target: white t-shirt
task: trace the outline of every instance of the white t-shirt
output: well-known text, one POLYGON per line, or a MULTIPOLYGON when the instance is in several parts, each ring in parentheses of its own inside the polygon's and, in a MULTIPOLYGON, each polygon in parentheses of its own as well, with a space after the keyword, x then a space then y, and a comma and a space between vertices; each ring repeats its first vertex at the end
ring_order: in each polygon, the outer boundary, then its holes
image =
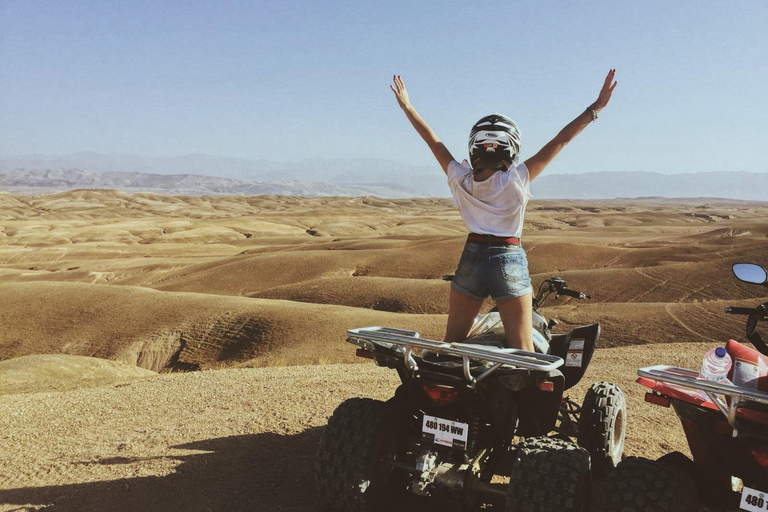
POLYGON ((520 237, 522 232, 524 213, 527 202, 531 198, 529 172, 524 163, 513 166, 506 171, 498 171, 485 181, 479 182, 474 181, 471 167, 466 160, 460 164, 454 160, 448 166, 447 176, 454 203, 458 208, 467 228, 471 232, 499 236, 520 237))

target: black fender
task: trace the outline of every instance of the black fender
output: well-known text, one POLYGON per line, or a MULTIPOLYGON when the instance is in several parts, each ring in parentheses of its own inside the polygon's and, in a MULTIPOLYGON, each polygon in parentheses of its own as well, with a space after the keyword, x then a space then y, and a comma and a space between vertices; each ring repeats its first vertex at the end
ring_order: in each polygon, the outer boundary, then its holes
POLYGON ((565 379, 565 390, 571 388, 581 380, 590 362, 602 329, 598 323, 577 327, 568 334, 554 334, 550 343, 550 353, 561 358, 566 362, 559 368, 565 379))

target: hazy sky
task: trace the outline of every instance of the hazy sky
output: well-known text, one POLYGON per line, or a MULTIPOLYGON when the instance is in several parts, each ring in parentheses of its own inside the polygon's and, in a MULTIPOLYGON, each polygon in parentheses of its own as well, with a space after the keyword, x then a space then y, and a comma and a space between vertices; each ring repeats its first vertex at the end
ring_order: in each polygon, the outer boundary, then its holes
POLYGON ((595 99, 607 70, 615 66, 619 83, 610 106, 555 161, 548 172, 651 170, 658 172, 736 170, 768 172, 768 1, 711 1, 569 2, 541 1, 456 2, 332 1, 68 1, 0 0, 0 155, 57 154, 87 150, 164 156, 197 153, 288 161, 310 158, 387 158, 415 164, 432 164, 432 156, 401 113, 388 86, 393 72, 403 76, 414 105, 458 159, 465 158, 469 128, 480 117, 497 111, 516 119, 522 130, 522 157, 528 157, 595 99))

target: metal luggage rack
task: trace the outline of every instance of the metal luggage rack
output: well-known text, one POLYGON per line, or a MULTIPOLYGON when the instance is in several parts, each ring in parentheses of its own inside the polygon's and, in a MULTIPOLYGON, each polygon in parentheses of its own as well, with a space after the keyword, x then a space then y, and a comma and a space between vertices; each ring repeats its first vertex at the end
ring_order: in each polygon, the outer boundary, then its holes
POLYGON ((552 355, 535 353, 511 348, 504 348, 466 343, 450 343, 420 338, 418 332, 384 327, 366 327, 348 330, 348 341, 368 350, 375 350, 374 344, 390 344, 392 349, 401 352, 407 369, 417 372, 419 368, 413 353, 414 348, 431 350, 437 353, 461 357, 463 362, 464 376, 473 386, 503 366, 508 366, 544 372, 552 371, 563 365, 564 361, 559 357, 552 355), (472 374, 470 363, 474 360, 494 364, 475 378, 472 374))
POLYGON ((691 389, 704 391, 709 398, 725 416, 736 435, 737 431, 736 412, 742 400, 755 402, 768 405, 768 393, 727 383, 714 382, 699 377, 699 373, 693 370, 684 369, 670 366, 660 365, 638 369, 637 375, 656 381, 691 389), (731 398, 730 405, 719 399, 716 395, 724 395, 731 398))

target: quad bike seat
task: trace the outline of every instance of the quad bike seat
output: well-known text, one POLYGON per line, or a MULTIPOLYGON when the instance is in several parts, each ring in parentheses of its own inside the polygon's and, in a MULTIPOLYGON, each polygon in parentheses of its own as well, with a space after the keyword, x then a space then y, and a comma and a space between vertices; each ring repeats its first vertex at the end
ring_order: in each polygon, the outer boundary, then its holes
POLYGON ((475 337, 466 339, 461 343, 469 344, 487 346, 495 347, 500 348, 506 348, 505 338, 493 338, 485 336, 475 337))

